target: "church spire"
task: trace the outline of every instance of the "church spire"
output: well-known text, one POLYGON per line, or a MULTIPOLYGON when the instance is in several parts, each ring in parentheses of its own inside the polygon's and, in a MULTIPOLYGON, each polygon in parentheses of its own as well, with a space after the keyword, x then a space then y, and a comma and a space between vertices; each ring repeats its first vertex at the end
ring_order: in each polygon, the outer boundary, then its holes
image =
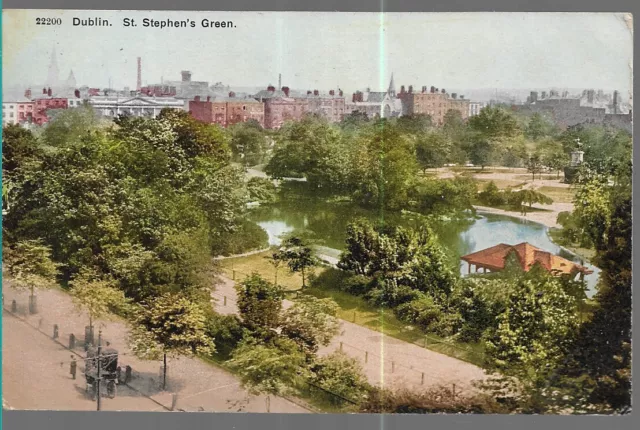
POLYGON ((57 63, 57 58, 55 45, 52 52, 51 59, 48 70, 48 76, 46 84, 49 87, 58 87, 59 71, 57 63))
POLYGON ((394 80, 393 74, 392 72, 391 77, 389 87, 387 92, 389 96, 393 97, 397 96, 396 95, 394 80))

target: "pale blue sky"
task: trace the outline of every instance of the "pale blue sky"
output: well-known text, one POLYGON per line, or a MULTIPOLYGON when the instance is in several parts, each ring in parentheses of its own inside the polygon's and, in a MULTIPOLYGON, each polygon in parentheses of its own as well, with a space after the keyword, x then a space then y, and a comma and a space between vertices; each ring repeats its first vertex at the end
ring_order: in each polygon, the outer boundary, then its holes
POLYGON ((433 86, 444 88, 540 88, 551 87, 619 89, 625 95, 631 91, 632 35, 622 14, 449 13, 317 13, 62 11, 3 10, 3 86, 9 87, 44 83, 52 49, 56 45, 61 78, 65 78, 72 68, 79 85, 106 87, 110 78, 114 87, 136 87, 136 57, 142 56, 144 83, 155 83, 161 80, 180 80, 180 70, 192 70, 192 80, 221 81, 232 86, 264 86, 277 83, 278 73, 282 73, 283 84, 298 89, 329 89, 339 86, 346 91, 367 87, 381 89, 387 87, 390 74, 394 72, 396 85, 433 86), (197 28, 159 29, 141 27, 143 17, 158 19, 194 19, 197 28), (73 16, 81 18, 98 17, 109 20, 113 27, 72 27, 73 16), (202 18, 235 21, 235 29, 200 28, 202 18), (63 26, 35 26, 35 17, 61 17, 63 26), (124 28, 121 20, 126 17, 134 18, 140 25, 135 28, 124 28))

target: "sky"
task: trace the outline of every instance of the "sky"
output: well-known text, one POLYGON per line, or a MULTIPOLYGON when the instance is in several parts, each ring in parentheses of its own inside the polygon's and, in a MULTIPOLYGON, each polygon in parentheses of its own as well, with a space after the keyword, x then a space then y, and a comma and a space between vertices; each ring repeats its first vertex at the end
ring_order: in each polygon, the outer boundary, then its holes
POLYGON ((511 89, 544 88, 589 88, 621 91, 623 96, 632 92, 632 26, 628 15, 604 13, 361 13, 250 12, 86 11, 3 10, 3 88, 42 84, 46 79, 52 51, 55 46, 61 80, 65 79, 72 68, 78 84, 104 88, 111 82, 113 88, 136 87, 136 57, 142 57, 142 85, 180 79, 180 70, 191 70, 193 80, 243 87, 277 85, 278 73, 282 73, 282 84, 300 90, 340 88, 348 92, 369 87, 373 91, 386 89, 393 72, 397 91, 403 85, 420 89, 423 85, 449 89, 488 88, 511 89), (141 21, 144 17, 159 20, 195 20, 196 28, 144 28, 141 21), (80 27, 71 25, 74 17, 107 19, 111 27, 80 27), (201 28, 202 19, 233 21, 235 28, 201 28), (44 16, 63 20, 60 26, 35 25, 36 18, 44 16), (138 27, 123 27, 123 18, 133 18, 138 27))

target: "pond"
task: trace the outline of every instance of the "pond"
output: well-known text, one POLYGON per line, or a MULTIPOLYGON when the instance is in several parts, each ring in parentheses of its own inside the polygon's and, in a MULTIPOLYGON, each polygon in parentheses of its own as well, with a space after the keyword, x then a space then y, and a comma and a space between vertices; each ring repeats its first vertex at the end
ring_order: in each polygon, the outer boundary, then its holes
MULTIPOLYGON (((345 233, 347 224, 360 216, 373 221, 382 219, 386 223, 407 226, 414 226, 425 221, 415 214, 383 213, 365 209, 351 203, 329 203, 304 200, 298 201, 294 200, 256 208, 251 211, 250 218, 267 232, 270 245, 280 245, 282 235, 296 231, 308 231, 320 240, 319 252, 334 260, 338 258, 345 245, 345 233)), ((539 224, 499 215, 478 213, 476 218, 465 221, 440 221, 433 227, 447 250, 453 264, 458 264, 462 275, 467 274, 467 264, 460 260, 461 256, 503 243, 513 245, 525 242, 549 252, 582 264, 595 272, 585 277, 588 288, 588 297, 593 296, 599 275, 599 269, 580 259, 552 242, 548 235, 548 228, 539 224)))

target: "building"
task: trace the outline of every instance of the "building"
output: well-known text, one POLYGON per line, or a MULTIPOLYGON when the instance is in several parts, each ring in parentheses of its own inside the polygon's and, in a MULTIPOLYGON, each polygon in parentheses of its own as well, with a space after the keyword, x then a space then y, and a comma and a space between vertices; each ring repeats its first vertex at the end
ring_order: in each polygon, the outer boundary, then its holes
POLYGON ((486 107, 486 103, 482 102, 469 102, 469 110, 468 117, 470 117, 478 115, 483 108, 486 107))
MULTIPOLYGON (((175 93, 174 97, 186 100, 193 100, 195 96, 199 96, 202 98, 209 96, 213 97, 215 94, 209 87, 209 83, 206 81, 192 81, 192 73, 189 71, 181 71, 181 81, 166 81, 159 84, 160 87, 166 86, 175 88, 175 93)), ((150 87, 158 87, 158 85, 151 85, 150 87)), ((170 93, 173 90, 169 90, 170 93)))
POLYGON ((122 114, 155 118, 159 114, 162 109, 170 109, 185 110, 185 102, 179 99, 167 97, 166 98, 158 97, 132 97, 110 96, 95 96, 88 99, 88 103, 95 109, 98 114, 109 117, 116 117, 122 114))
POLYGON ((402 102, 396 93, 393 73, 387 91, 377 92, 372 92, 368 87, 364 92, 358 91, 352 94, 351 101, 345 102, 345 114, 348 115, 354 112, 366 113, 369 118, 390 118, 402 115, 402 102))
POLYGON ((139 91, 143 95, 151 97, 175 97, 177 94, 177 90, 176 86, 159 84, 152 85, 141 87, 139 91))
POLYGON ((491 272, 498 272, 504 270, 509 256, 514 255, 521 269, 526 272, 538 265, 554 275, 567 275, 574 276, 579 273, 586 275, 593 273, 590 269, 548 252, 533 246, 525 242, 516 245, 500 244, 493 247, 472 253, 461 257, 462 260, 468 263, 468 273, 472 273, 472 265, 477 273, 481 268, 485 274, 488 269, 491 272))
POLYGON ((549 93, 542 91, 540 95, 536 90, 531 92, 525 104, 512 106, 513 110, 526 114, 540 113, 550 117, 562 129, 581 124, 607 124, 632 132, 632 112, 629 105, 621 102, 618 90, 612 94, 604 94, 602 90, 584 90, 580 96, 570 96, 566 90, 562 94, 552 89, 549 93))
POLYGON ((309 104, 307 98, 303 96, 296 97, 291 93, 290 88, 285 86, 278 90, 273 86, 269 85, 266 90, 262 90, 251 97, 264 104, 264 127, 268 129, 278 129, 287 121, 300 121, 309 111, 309 104))
POLYGON ((3 127, 10 124, 14 124, 31 123, 33 120, 34 102, 26 98, 22 97, 20 98, 11 99, 4 101, 3 99, 2 108, 2 123, 3 127))
POLYGON ((219 97, 212 100, 211 97, 207 97, 206 101, 202 101, 198 95, 189 104, 188 110, 193 117, 205 123, 213 123, 218 124, 223 127, 227 127, 234 124, 254 120, 264 127, 265 123, 265 105, 262 103, 252 98, 236 98, 235 93, 230 92, 228 97, 219 97))
POLYGON ((50 110, 64 109, 68 109, 68 98, 52 96, 49 90, 46 96, 44 93, 41 97, 34 99, 33 123, 40 125, 47 123, 50 119, 50 110))
POLYGON ((317 90, 309 91, 303 96, 293 98, 297 100, 306 101, 307 105, 307 113, 316 114, 326 119, 330 122, 337 122, 341 121, 345 113, 345 100, 342 90, 338 90, 338 94, 336 94, 335 90, 331 90, 328 95, 322 94, 317 90))
POLYGON ((401 85, 401 90, 398 96, 402 101, 402 115, 414 115, 425 114, 431 117, 433 124, 440 125, 444 124, 444 118, 448 111, 453 110, 460 112, 462 119, 465 120, 469 117, 470 107, 470 101, 462 95, 459 98, 456 93, 448 94, 445 89, 440 90, 432 86, 428 92, 427 87, 423 86, 420 92, 414 92, 411 85, 406 92, 405 87, 401 85))

